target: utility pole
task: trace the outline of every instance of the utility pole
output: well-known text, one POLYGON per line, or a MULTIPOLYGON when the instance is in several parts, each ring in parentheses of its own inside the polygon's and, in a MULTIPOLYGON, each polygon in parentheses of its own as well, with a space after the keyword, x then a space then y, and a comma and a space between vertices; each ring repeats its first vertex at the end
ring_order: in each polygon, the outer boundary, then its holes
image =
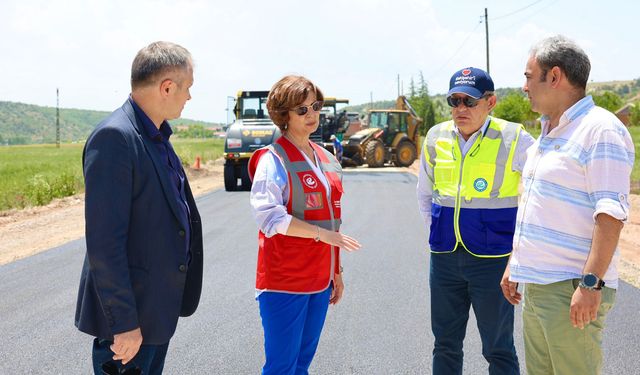
POLYGON ((401 95, 400 94, 400 81, 399 74, 397 74, 397 93, 398 91, 397 96, 401 95))
POLYGON ((370 93, 370 109, 373 109, 373 101, 372 90, 370 93))
POLYGON ((488 18, 488 11, 486 7, 485 10, 485 23, 486 43, 486 61, 487 73, 490 74, 489 51, 489 39, 488 18))
POLYGON ((60 89, 56 88, 56 147, 60 149, 60 133, 59 114, 59 90, 60 89))

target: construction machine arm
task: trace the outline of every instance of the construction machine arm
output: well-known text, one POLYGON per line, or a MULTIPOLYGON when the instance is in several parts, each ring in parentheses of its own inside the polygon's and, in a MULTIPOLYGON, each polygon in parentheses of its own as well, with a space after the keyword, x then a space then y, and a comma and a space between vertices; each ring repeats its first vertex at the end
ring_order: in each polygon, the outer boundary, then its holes
POLYGON ((409 111, 412 116, 416 118, 420 118, 419 117, 417 113, 412 107, 407 98, 403 95, 402 95, 397 98, 396 103, 396 109, 401 110, 405 110, 409 111))

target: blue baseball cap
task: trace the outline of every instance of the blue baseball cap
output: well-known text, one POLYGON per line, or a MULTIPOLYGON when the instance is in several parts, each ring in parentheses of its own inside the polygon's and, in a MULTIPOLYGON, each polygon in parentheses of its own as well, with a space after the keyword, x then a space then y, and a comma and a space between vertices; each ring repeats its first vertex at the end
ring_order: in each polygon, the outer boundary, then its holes
POLYGON ((494 84, 488 73, 480 69, 471 67, 467 67, 454 73, 450 80, 450 89, 447 94, 448 97, 456 93, 460 93, 465 94, 478 100, 485 92, 489 91, 494 92, 494 84))

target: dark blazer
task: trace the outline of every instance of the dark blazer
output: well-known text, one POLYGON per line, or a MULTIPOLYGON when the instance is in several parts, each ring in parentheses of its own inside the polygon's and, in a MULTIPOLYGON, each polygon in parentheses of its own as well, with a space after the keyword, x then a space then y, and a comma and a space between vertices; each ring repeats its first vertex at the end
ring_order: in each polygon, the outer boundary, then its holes
POLYGON ((186 194, 191 216, 191 261, 187 264, 185 227, 190 224, 180 221, 178 204, 171 189, 171 181, 165 170, 156 147, 139 124, 129 100, 99 124, 89 137, 83 151, 83 166, 86 190, 85 203, 86 237, 87 250, 80 282, 75 319, 75 323, 79 330, 100 338, 113 339, 113 335, 140 327, 143 337, 143 344, 163 344, 169 341, 175 331, 179 316, 188 316, 194 313, 199 302, 202 282, 203 250, 201 220, 190 187, 185 179, 186 194))

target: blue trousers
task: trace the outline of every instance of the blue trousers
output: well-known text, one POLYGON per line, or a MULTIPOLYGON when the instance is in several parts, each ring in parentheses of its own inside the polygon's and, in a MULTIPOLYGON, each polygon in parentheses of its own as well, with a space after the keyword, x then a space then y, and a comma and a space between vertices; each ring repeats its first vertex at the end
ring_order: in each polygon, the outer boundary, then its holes
POLYGON ((513 339, 514 308, 503 296, 500 286, 500 282, 509 258, 480 258, 472 255, 462 248, 458 248, 454 253, 432 253, 430 259, 431 325, 435 340, 433 355, 433 375, 447 375, 462 374, 463 360, 463 344, 471 305, 473 307, 482 343, 482 354, 489 364, 489 375, 506 374, 519 374, 520 370, 513 339))
POLYGON ((123 367, 120 361, 113 361, 114 352, 109 348, 113 343, 113 341, 95 338, 93 345, 92 355, 94 374, 99 375, 104 374, 102 367, 105 363, 109 363, 119 369, 124 368, 128 369, 135 368, 142 370, 141 374, 148 375, 161 375, 163 370, 165 360, 169 343, 161 345, 142 345, 134 358, 123 367))
POLYGON ((264 343, 266 360, 262 370, 262 374, 294 375, 308 374, 308 370, 317 348, 327 312, 332 288, 331 287, 324 291, 316 294, 294 294, 274 292, 263 292, 258 297, 260 313, 264 330, 264 343))

